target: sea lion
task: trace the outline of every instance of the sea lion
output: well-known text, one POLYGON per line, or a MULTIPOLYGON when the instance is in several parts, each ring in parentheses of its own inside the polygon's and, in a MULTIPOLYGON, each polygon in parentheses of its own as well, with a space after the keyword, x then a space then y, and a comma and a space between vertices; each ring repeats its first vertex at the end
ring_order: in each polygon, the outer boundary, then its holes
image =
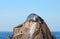
POLYGON ((32 13, 27 17, 27 21, 31 21, 30 20, 37 22, 42 22, 43 20, 41 17, 33 13, 32 13))

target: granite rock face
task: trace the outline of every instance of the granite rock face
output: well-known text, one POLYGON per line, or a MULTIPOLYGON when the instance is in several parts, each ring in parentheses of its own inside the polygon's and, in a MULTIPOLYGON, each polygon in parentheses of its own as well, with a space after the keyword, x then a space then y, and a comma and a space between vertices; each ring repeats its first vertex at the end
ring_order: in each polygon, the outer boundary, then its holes
POLYGON ((37 15, 32 13, 33 14, 30 14, 25 22, 20 25, 16 27, 14 27, 13 31, 13 35, 10 36, 6 38, 9 39, 56 39, 55 36, 52 35, 47 25, 41 17, 37 15))

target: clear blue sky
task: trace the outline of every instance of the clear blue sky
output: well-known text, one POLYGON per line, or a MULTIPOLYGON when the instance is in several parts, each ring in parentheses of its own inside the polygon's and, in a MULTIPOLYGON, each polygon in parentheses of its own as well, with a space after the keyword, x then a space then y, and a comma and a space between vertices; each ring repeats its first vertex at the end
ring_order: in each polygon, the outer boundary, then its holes
POLYGON ((14 27, 24 22, 29 14, 31 13, 35 13, 43 18, 47 24, 51 31, 60 31, 60 0, 0 0, 0 31, 13 31, 13 27, 14 27))

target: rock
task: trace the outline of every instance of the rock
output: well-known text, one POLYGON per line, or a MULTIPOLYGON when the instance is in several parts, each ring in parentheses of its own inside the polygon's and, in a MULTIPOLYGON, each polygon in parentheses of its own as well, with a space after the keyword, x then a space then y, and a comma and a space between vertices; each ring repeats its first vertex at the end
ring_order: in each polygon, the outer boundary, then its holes
POLYGON ((13 31, 13 35, 12 36, 7 38, 8 39, 56 39, 55 36, 52 35, 47 25, 42 18, 37 15, 32 13, 32 14, 29 15, 26 21, 22 24, 16 27, 14 27, 13 31))

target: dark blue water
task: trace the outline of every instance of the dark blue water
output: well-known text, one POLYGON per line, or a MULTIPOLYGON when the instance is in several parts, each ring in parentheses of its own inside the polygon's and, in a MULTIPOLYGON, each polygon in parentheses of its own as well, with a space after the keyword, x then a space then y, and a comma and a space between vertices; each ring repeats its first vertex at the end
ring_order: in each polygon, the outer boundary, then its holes
POLYGON ((12 32, 0 32, 0 39, 6 39, 6 37, 12 35, 12 32))
MULTIPOLYGON (((12 35, 12 32, 0 32, 0 39, 6 39, 6 37, 12 35)), ((56 39, 60 39, 60 32, 52 32, 52 34, 56 36, 56 39)))
POLYGON ((60 39, 60 32, 52 32, 52 34, 56 36, 56 39, 60 39))

